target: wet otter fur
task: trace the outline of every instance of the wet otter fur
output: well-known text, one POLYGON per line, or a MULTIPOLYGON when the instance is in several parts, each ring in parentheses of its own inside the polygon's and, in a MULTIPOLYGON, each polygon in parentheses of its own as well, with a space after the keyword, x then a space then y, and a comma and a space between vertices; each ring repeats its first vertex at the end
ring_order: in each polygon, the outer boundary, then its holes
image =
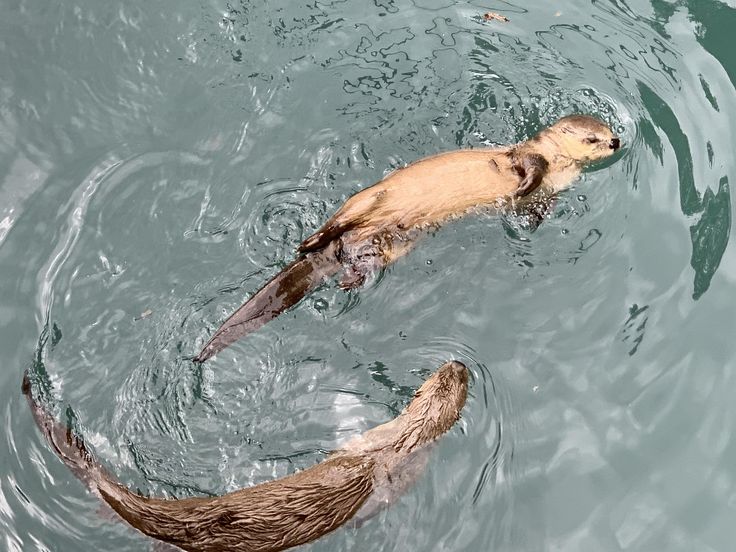
POLYGON ((410 403, 397 418, 355 437, 319 464, 289 476, 216 497, 196 497, 177 500, 145 497, 129 490, 95 459, 80 436, 70 428, 58 422, 38 400, 28 374, 24 375, 22 389, 27 398, 35 421, 55 452, 68 467, 128 523, 146 535, 188 551, 209 552, 233 551, 252 552, 274 552, 309 542, 339 527, 356 515, 367 518, 402 493, 418 475, 422 467, 427 445, 449 430, 458 418, 467 396, 468 371, 462 363, 453 361, 443 365, 421 386, 410 403))
POLYGON ((240 338, 256 330, 298 302, 306 294, 328 278, 342 271, 341 288, 353 288, 362 284, 367 275, 388 265, 411 249, 416 240, 428 230, 478 209, 501 209, 510 204, 519 205, 549 197, 570 186, 584 165, 611 156, 620 146, 619 140, 604 123, 590 116, 573 115, 565 117, 527 141, 513 146, 479 150, 461 150, 444 153, 420 160, 392 173, 376 184, 353 195, 322 227, 299 246, 297 258, 250 298, 221 325, 193 361, 203 362, 240 338))

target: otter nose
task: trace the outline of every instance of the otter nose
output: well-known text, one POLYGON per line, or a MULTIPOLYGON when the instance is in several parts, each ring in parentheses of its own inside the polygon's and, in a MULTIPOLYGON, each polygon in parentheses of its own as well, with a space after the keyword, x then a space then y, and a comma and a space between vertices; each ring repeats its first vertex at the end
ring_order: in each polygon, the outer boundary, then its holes
POLYGON ((619 138, 615 137, 613 138, 612 138, 609 144, 609 147, 614 150, 618 150, 620 146, 620 142, 619 138))

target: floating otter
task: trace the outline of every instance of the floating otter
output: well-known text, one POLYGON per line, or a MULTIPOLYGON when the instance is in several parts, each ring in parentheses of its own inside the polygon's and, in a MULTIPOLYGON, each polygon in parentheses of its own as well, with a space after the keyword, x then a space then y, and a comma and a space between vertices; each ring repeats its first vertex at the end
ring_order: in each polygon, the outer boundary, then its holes
POLYGON ((410 403, 397 418, 355 437, 321 463, 292 475, 220 496, 179 499, 148 498, 134 493, 118 482, 117 478, 101 465, 87 449, 82 438, 56 420, 36 398, 28 374, 24 375, 22 389, 28 400, 34 419, 54 450, 67 466, 128 523, 145 534, 188 551, 208 552, 223 551, 274 552, 312 541, 342 525, 355 516, 366 519, 402 493, 421 472, 427 445, 445 433, 457 420, 467 396, 468 371, 461 362, 448 362, 438 369, 419 389, 410 403))
POLYGON ((389 264, 409 251, 418 237, 427 231, 478 208, 502 208, 508 204, 522 204, 553 195, 569 186, 585 164, 608 157, 620 148, 620 141, 603 122, 589 116, 573 115, 564 118, 527 141, 513 146, 483 150, 459 150, 426 158, 394 172, 376 184, 352 196, 322 227, 299 246, 297 258, 250 298, 220 326, 193 361, 203 362, 240 338, 254 331, 297 302, 326 279, 342 271, 340 286, 347 289, 361 285, 368 274, 389 264))

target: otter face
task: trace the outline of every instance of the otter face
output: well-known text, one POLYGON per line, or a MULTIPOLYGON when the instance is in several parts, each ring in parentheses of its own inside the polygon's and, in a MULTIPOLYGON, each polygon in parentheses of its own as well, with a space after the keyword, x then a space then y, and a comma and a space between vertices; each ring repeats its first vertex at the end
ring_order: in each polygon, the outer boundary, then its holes
POLYGON ((564 117, 543 132, 553 139, 563 151, 563 154, 581 163, 587 163, 603 159, 615 153, 621 146, 620 139, 609 129, 607 125, 598 119, 585 115, 572 115, 564 117))
POLYGON ((456 420, 460 411, 463 407, 467 397, 468 379, 468 371, 465 365, 457 361, 450 361, 441 366, 418 390, 412 403, 407 407, 407 411, 419 415, 423 418, 429 417, 437 426, 436 430, 438 434, 447 430, 456 420))

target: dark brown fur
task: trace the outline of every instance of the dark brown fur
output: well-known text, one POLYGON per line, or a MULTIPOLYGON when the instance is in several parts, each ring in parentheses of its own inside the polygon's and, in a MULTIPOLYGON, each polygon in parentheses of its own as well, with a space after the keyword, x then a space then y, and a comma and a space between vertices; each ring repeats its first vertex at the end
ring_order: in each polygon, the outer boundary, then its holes
POLYGON ((80 478, 129 524, 147 535, 189 551, 208 552, 234 551, 253 552, 274 552, 312 541, 340 526, 360 512, 362 518, 368 517, 406 489, 418 475, 415 464, 422 463, 417 456, 428 444, 442 435, 455 423, 466 400, 468 376, 466 367, 458 362, 447 362, 420 387, 412 401, 397 418, 355 437, 321 463, 293 475, 216 497, 197 497, 177 500, 145 497, 130 491, 96 460, 80 437, 54 419, 35 397, 28 375, 24 375, 22 389, 28 400, 34 419, 55 452, 80 478))
POLYGON ((224 322, 195 358, 195 362, 203 362, 240 338, 254 331, 286 309, 296 304, 303 296, 332 275, 343 271, 341 287, 351 288, 361 285, 368 274, 386 266, 409 251, 420 235, 449 221, 481 208, 503 208, 506 204, 529 204, 531 193, 538 189, 541 196, 550 196, 568 187, 586 163, 607 157, 619 148, 619 141, 605 124, 593 117, 575 115, 563 118, 528 141, 508 147, 479 150, 459 150, 425 158, 391 174, 376 184, 354 195, 317 231, 300 245, 298 258, 277 275, 224 322))

